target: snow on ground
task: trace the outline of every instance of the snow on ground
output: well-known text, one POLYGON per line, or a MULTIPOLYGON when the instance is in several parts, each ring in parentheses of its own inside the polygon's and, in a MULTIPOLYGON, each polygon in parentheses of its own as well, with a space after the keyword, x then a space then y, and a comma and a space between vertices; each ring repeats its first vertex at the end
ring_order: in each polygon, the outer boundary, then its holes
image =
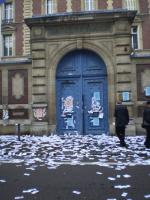
MULTIPOLYGON (((150 149, 146 149, 144 145, 144 141, 145 137, 141 136, 126 137, 126 142, 129 148, 124 148, 119 146, 119 142, 117 137, 113 136, 109 136, 103 135, 95 136, 87 135, 89 136, 73 135, 66 135, 62 137, 55 135, 50 136, 45 136, 41 137, 35 136, 22 136, 19 142, 17 136, 0 136, 0 163, 14 163, 19 165, 19 163, 23 163, 28 166, 30 170, 35 170, 36 166, 42 166, 46 165, 50 169, 56 168, 58 166, 63 164, 80 165, 96 165, 110 167, 113 165, 116 165, 116 170, 123 170, 126 166, 145 165, 150 165, 150 149)), ((30 174, 26 174, 26 176, 30 176, 30 174)))

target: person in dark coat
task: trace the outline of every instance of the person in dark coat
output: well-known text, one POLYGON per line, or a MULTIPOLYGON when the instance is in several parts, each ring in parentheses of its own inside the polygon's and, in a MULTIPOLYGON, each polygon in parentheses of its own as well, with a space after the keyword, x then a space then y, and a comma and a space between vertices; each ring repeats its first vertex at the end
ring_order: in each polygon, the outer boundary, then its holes
POLYGON ((126 126, 129 122, 129 115, 127 107, 124 105, 122 105, 122 102, 118 102, 116 106, 115 107, 115 114, 114 112, 115 120, 115 125, 116 133, 120 141, 120 145, 123 147, 126 147, 125 138, 125 130, 126 126))
POLYGON ((146 138, 144 144, 146 147, 146 148, 150 148, 150 102, 149 100, 146 104, 146 106, 143 113, 143 120, 142 127, 146 129, 146 138))

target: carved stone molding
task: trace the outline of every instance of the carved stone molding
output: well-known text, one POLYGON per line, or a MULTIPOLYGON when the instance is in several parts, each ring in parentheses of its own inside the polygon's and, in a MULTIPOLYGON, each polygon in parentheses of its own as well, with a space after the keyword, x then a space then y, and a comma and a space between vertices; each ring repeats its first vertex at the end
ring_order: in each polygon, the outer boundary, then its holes
POLYGON ((9 70, 8 73, 8 103, 11 104, 24 104, 28 103, 28 71, 25 69, 20 69, 18 70, 9 70))

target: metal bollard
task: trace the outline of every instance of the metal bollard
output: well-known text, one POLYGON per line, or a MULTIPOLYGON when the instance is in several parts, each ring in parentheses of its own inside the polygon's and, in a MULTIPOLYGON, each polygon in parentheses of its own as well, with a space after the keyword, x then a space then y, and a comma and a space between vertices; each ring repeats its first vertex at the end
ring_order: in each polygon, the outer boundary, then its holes
POLYGON ((20 123, 16 124, 16 130, 18 137, 19 142, 20 140, 20 124, 18 124, 20 123))

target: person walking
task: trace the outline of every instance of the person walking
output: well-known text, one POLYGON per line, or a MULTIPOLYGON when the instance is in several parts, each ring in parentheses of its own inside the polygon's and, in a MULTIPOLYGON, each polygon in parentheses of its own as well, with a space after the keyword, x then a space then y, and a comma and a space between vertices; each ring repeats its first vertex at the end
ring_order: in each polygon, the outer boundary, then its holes
POLYGON ((126 147, 127 146, 125 142, 125 130, 126 126, 129 122, 129 115, 127 107, 124 104, 123 106, 121 101, 119 101, 115 107, 115 111, 114 115, 115 117, 115 125, 116 133, 120 141, 120 145, 123 147, 126 147))
POLYGON ((150 148, 150 102, 149 100, 146 104, 146 106, 143 112, 143 120, 142 127, 146 129, 146 138, 144 144, 146 147, 146 148, 150 148))

